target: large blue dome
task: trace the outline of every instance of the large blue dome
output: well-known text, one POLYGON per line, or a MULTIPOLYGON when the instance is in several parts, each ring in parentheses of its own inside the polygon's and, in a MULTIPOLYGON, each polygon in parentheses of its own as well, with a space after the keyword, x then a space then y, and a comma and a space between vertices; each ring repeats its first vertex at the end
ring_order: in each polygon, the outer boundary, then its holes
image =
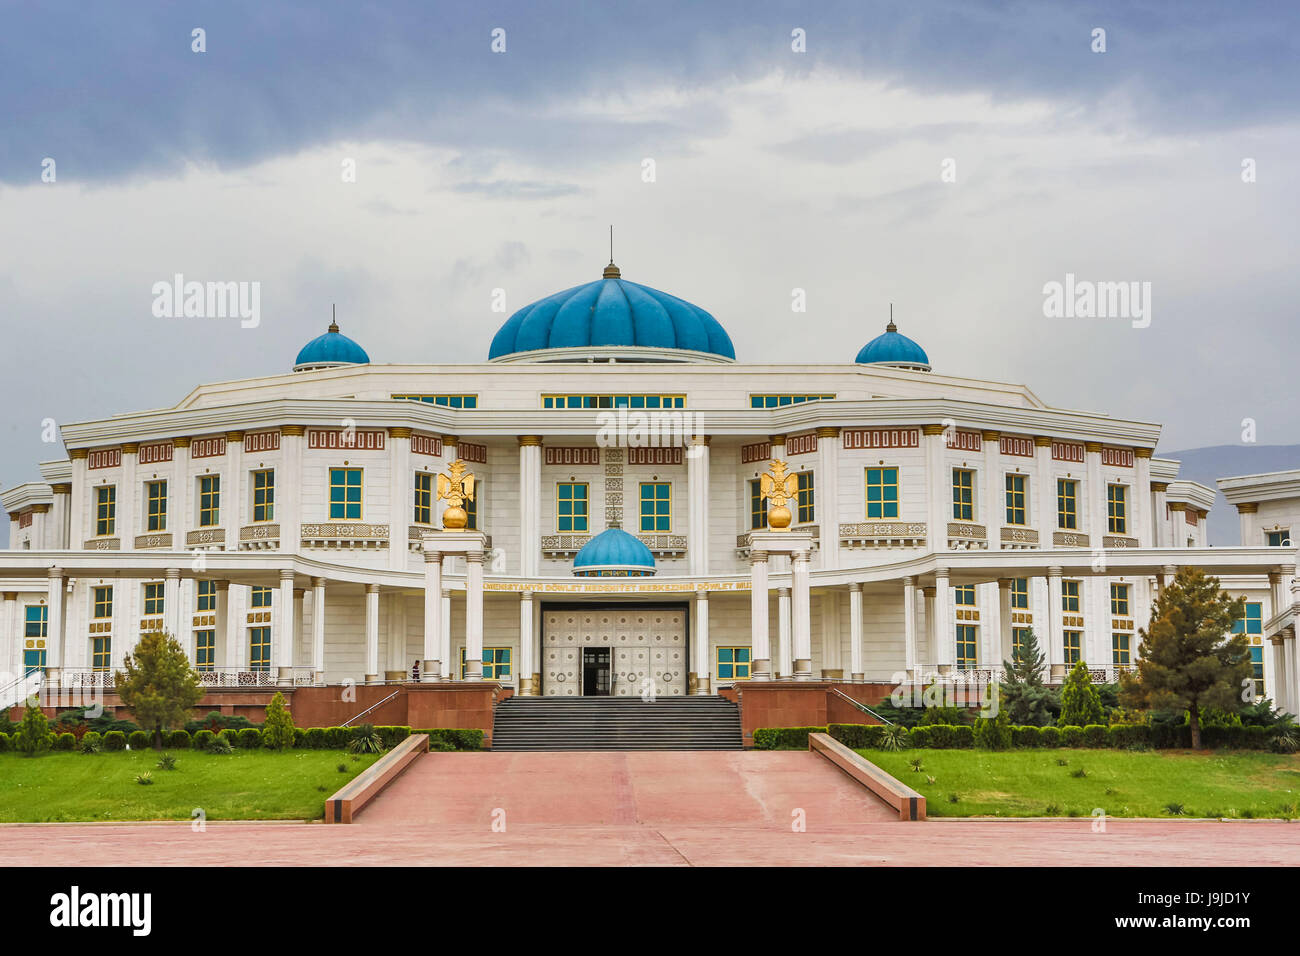
POLYGON ((520 309, 507 320, 492 340, 488 360, 542 350, 576 348, 624 348, 628 358, 671 360, 671 356, 635 355, 636 350, 682 350, 734 360, 735 354, 731 339, 717 320, 701 308, 666 293, 622 279, 618 268, 611 263, 604 271, 602 279, 559 292, 520 309))
POLYGON ((927 354, 921 346, 911 339, 897 332, 897 328, 891 319, 885 332, 868 343, 860 351, 854 361, 861 364, 875 364, 929 371, 931 367, 927 354))
POLYGON ((310 341, 299 352, 294 365, 294 371, 353 364, 366 364, 370 362, 369 356, 359 344, 339 332, 338 324, 332 322, 327 332, 310 341))
POLYGON ((652 575, 655 571, 655 561, 650 549, 636 537, 620 528, 608 528, 594 537, 579 550, 573 561, 573 570, 576 575, 600 576, 604 575, 633 576, 652 575))

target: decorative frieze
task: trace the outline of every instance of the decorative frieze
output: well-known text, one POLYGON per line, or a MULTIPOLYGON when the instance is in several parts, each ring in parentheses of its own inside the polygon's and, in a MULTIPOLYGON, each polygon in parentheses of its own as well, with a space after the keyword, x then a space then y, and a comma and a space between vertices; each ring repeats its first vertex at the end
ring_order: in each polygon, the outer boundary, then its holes
POLYGON ((271 452, 280 450, 280 431, 270 431, 244 433, 243 444, 245 453, 271 452))
POLYGON ((386 434, 384 429, 332 429, 310 428, 307 431, 307 446, 309 450, 337 450, 384 451, 386 434))
POLYGON ((631 465, 681 465, 684 460, 684 449, 680 446, 659 447, 639 446, 627 447, 627 463, 631 465))
POLYGON ((1090 542, 1088 534, 1075 531, 1057 531, 1053 533, 1053 547, 1088 547, 1090 542))
POLYGON ((172 441, 144 444, 138 446, 137 459, 140 465, 172 462, 174 455, 174 447, 172 441))
POLYGON ((1134 454, 1132 449, 1102 447, 1100 452, 1101 456, 1101 462, 1103 466, 1124 467, 1130 468, 1134 466, 1134 454))
POLYGON ((103 449, 90 451, 87 456, 87 469, 94 470, 121 466, 121 449, 116 447, 111 449, 103 449))
POLYGON ((137 535, 135 539, 135 547, 138 549, 171 548, 173 537, 169 531, 168 533, 154 533, 137 535))
POLYGON ((225 528, 206 528, 187 532, 186 537, 186 547, 195 547, 208 545, 225 544, 225 528))
POLYGON ((1005 545, 1019 545, 1029 547, 1036 547, 1040 539, 1037 530, 1028 528, 1003 526, 1000 530, 1000 541, 1005 545))
POLYGON ((256 523, 255 524, 241 527, 239 533, 239 548, 249 550, 271 549, 278 547, 281 532, 279 523, 256 523))
POLYGON ((1085 448, 1083 443, 1058 441, 1054 440, 1051 443, 1051 454, 1053 460, 1083 463, 1085 459, 1085 448))
POLYGON ((912 428, 876 429, 845 429, 841 434, 843 448, 847 450, 876 449, 881 448, 918 448, 920 443, 920 429, 912 428))
POLYGON ((999 450, 1002 455, 1017 457, 1033 458, 1035 454, 1033 438, 1025 437, 1003 436, 999 438, 999 450))
POLYGON ((977 452, 982 451, 982 441, 980 432, 972 431, 952 430, 947 433, 946 444, 947 449, 977 452))
POLYGON ((923 522, 896 522, 869 521, 865 522, 840 524, 839 537, 842 545, 850 547, 916 547, 925 545, 927 537, 927 524, 923 522))
POLYGON ((541 536, 541 551, 545 554, 552 556, 562 556, 576 553, 591 540, 591 534, 557 534, 541 536))
POLYGON ((443 454, 443 443, 441 437, 415 433, 411 433, 410 438, 411 453, 428 456, 439 457, 443 454))
POLYGON ((330 523, 302 525, 300 535, 303 547, 347 547, 380 548, 388 546, 389 524, 368 524, 357 522, 336 522, 330 523))
POLYGON ((785 448, 785 453, 787 457, 817 452, 818 439, 815 431, 796 435, 792 435, 787 438, 785 448))
POLYGON ((687 549, 687 536, 683 535, 659 534, 641 534, 636 537, 656 555, 679 555, 685 553, 687 549))
POLYGON ((1139 547, 1139 543, 1138 539, 1134 537, 1114 535, 1103 535, 1103 547, 1110 549, 1118 549, 1135 548, 1139 547))
POLYGON ((972 538, 985 539, 987 535, 985 526, 966 522, 949 522, 947 526, 947 533, 950 538, 972 538))
POLYGON ((84 550, 96 550, 100 551, 109 550, 120 550, 120 538, 112 537, 114 538, 96 538, 85 541, 84 550))
POLYGON ((195 438, 190 447, 190 459, 198 459, 225 456, 227 441, 225 436, 203 438, 195 438))
POLYGON ((461 442, 456 446, 458 450, 458 457, 464 461, 485 464, 487 463, 487 446, 482 444, 476 444, 465 442, 461 442))
POLYGON ((544 464, 549 465, 600 465, 600 449, 596 447, 574 446, 549 446, 544 447, 544 464))
POLYGON ((741 446, 741 464, 769 461, 771 456, 771 443, 767 441, 747 444, 741 446))

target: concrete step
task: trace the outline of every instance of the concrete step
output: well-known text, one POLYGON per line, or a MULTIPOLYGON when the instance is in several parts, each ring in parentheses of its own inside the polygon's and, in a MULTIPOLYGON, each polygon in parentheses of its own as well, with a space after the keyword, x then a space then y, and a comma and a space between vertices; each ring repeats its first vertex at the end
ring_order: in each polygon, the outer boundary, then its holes
POLYGON ((737 750, 742 748, 739 710, 735 704, 718 696, 657 699, 651 703, 637 698, 552 698, 512 697, 499 704, 494 715, 493 751, 564 750, 737 750))

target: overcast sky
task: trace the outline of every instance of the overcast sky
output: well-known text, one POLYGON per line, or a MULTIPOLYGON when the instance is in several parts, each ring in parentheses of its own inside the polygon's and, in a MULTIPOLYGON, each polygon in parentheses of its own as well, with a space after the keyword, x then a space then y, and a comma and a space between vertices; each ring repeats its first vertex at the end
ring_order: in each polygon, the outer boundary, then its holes
POLYGON ((225 1, 159 4, 0 3, 0 306, 5 358, 0 404, 0 485, 39 478, 35 462, 63 454, 41 440, 41 420, 78 421, 175 403, 198 383, 284 372, 338 303, 339 324, 379 362, 477 362, 506 315, 541 296, 599 277, 611 222, 623 276, 683 297, 712 312, 730 333, 740 362, 847 361, 894 316, 944 373, 1026 383, 1051 404, 1165 423, 1162 450, 1240 442, 1242 418, 1256 419, 1260 444, 1300 442, 1300 417, 1293 414, 1299 139, 1296 5, 1286 3, 861 3, 591 3, 266 3, 225 1), (237 320, 154 318, 152 285, 179 272, 188 279, 261 282, 261 326, 245 330, 237 320), (1045 318, 1043 286, 1070 273, 1087 280, 1151 282, 1151 320, 1045 318), (794 288, 807 290, 807 314, 791 314, 794 288), (505 289, 507 313, 491 312, 494 288, 505 289), (806 31, 806 53, 792 51, 792 30, 806 31), (1105 29, 1106 52, 1092 52, 1094 28, 1105 29), (206 53, 192 51, 194 28, 205 30, 206 53), (45 159, 54 159, 55 182, 41 181, 45 159), (491 50, 496 28, 504 29, 505 53, 491 50), (1242 182, 1245 159, 1254 161, 1256 182, 1242 182))

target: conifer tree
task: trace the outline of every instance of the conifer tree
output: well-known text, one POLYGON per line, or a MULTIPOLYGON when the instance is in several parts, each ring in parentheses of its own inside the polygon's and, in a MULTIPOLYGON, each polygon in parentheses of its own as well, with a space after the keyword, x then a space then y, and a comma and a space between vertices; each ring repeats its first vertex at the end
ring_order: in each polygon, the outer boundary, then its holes
POLYGON ((35 756, 51 749, 53 736, 49 728, 49 721, 40 707, 28 704, 14 737, 13 743, 16 750, 30 756, 35 756))
POLYGON ((999 688, 999 708, 1007 711, 1010 724, 1022 726, 1044 726, 1050 723, 1054 692, 1043 683, 1043 675, 1046 665, 1046 657, 1042 652, 1032 628, 1028 628, 1024 633, 1020 653, 1014 662, 1004 662, 1005 677, 999 688))
POLYGON ((124 705, 130 709, 141 728, 153 733, 154 749, 161 749, 163 729, 182 727, 204 694, 197 674, 180 644, 164 631, 150 631, 142 635, 133 654, 127 654, 124 660, 124 672, 115 673, 115 687, 124 705))
POLYGON ((266 709, 266 719, 263 729, 263 744, 270 749, 289 749, 293 747, 295 738, 295 727, 293 719, 287 707, 283 694, 278 689, 266 709))
POLYGON ((1093 684, 1086 664, 1081 659, 1071 669, 1061 690, 1061 710, 1058 726, 1084 726, 1104 723, 1106 719, 1099 693, 1093 684))

